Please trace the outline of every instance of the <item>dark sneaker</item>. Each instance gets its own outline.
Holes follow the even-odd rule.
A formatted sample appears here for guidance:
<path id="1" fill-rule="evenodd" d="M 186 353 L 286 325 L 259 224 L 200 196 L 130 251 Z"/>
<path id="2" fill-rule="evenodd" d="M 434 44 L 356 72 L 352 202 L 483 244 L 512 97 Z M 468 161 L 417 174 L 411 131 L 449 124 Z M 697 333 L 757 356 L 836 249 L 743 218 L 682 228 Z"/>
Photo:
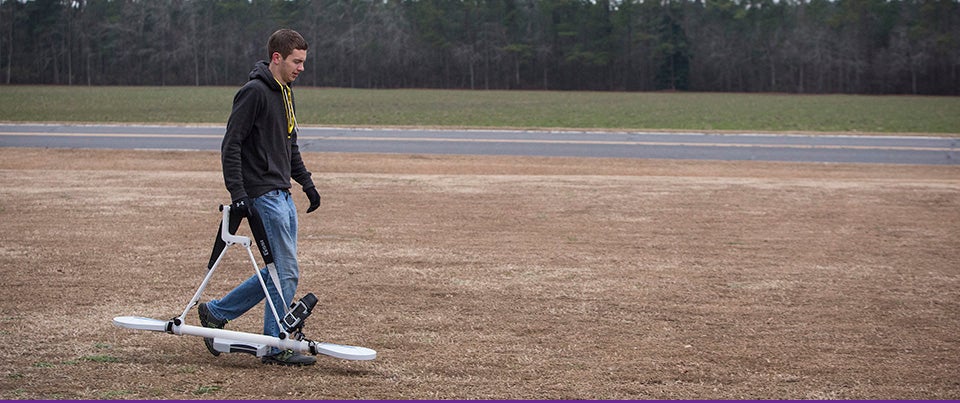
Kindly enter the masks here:
<path id="1" fill-rule="evenodd" d="M 198 311 L 200 322 L 203 327 L 221 329 L 226 325 L 227 321 L 216 319 L 209 311 L 205 303 L 200 303 L 198 306 Z M 204 338 L 204 343 L 209 352 L 215 356 L 219 356 L 221 352 L 215 350 L 213 340 L 212 338 Z"/>
<path id="2" fill-rule="evenodd" d="M 313 365 L 316 361 L 315 357 L 300 354 L 288 349 L 277 354 L 263 357 L 261 359 L 262 363 L 267 364 L 293 366 L 304 366 Z"/>

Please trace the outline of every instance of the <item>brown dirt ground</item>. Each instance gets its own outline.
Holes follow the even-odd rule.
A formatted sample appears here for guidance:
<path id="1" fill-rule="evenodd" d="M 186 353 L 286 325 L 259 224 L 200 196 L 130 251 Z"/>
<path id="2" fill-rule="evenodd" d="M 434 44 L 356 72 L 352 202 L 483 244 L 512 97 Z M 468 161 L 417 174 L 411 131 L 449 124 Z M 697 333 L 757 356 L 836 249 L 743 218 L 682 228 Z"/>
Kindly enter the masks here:
<path id="1" fill-rule="evenodd" d="M 209 356 L 199 338 L 121 329 L 110 324 L 115 315 L 169 318 L 180 313 L 202 279 L 219 218 L 216 206 L 226 201 L 216 152 L 74 150 L 0 148 L 0 299 L 0 399 L 928 399 L 960 399 L 960 167 L 552 158 L 332 154 L 305 155 L 324 196 L 321 210 L 301 217 L 301 285 L 298 294 L 316 292 L 323 308 L 308 321 L 308 335 L 316 339 L 375 348 L 380 356 L 375 361 L 351 362 L 320 356 L 317 366 L 301 368 L 266 367 L 250 355 Z M 251 273 L 245 253 L 232 250 L 203 299 L 218 297 Z M 228 325 L 235 330 L 259 331 L 261 309 Z M 307 198 L 295 191 L 301 212 Z"/>

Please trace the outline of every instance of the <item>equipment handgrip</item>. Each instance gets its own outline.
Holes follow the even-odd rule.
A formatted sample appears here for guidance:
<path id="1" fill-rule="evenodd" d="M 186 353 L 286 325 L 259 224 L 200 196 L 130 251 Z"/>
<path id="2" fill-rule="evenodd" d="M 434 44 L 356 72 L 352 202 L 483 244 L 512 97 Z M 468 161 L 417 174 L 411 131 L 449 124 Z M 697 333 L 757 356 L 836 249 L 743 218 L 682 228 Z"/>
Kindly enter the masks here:
<path id="1" fill-rule="evenodd" d="M 221 239 L 228 244 L 239 244 L 245 247 L 249 247 L 250 243 L 250 238 L 243 236 L 234 235 L 230 233 L 228 225 L 230 220 L 230 206 L 226 205 L 220 205 L 220 209 L 223 213 L 223 217 L 221 223 Z"/>

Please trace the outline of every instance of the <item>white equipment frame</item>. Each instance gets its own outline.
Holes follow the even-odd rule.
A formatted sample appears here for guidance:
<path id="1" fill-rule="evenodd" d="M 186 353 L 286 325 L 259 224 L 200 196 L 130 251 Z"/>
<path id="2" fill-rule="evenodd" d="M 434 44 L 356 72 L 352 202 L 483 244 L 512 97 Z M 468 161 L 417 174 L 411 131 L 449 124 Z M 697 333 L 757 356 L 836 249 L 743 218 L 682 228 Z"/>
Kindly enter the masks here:
<path id="1" fill-rule="evenodd" d="M 230 205 L 220 205 L 223 216 L 220 231 L 221 238 L 226 245 L 209 269 L 199 287 L 180 315 L 167 321 L 135 316 L 119 316 L 112 319 L 115 325 L 124 328 L 168 333 L 178 335 L 188 335 L 214 339 L 214 348 L 221 352 L 240 352 L 252 354 L 260 357 L 268 354 L 272 347 L 284 350 L 289 349 L 300 353 L 321 354 L 347 360 L 372 360 L 376 358 L 376 351 L 368 348 L 308 340 L 299 331 L 292 334 L 285 330 L 278 311 L 269 295 L 266 283 L 251 249 L 251 241 L 249 237 L 234 235 L 229 231 Z M 189 325 L 184 322 L 189 311 L 199 303 L 202 294 L 227 251 L 234 243 L 244 247 L 253 265 L 254 270 L 264 292 L 266 303 L 280 328 L 281 336 L 275 337 L 266 335 Z M 270 276 L 280 294 L 285 309 L 288 302 L 283 300 L 282 291 L 275 267 L 271 261 L 266 264 Z"/>

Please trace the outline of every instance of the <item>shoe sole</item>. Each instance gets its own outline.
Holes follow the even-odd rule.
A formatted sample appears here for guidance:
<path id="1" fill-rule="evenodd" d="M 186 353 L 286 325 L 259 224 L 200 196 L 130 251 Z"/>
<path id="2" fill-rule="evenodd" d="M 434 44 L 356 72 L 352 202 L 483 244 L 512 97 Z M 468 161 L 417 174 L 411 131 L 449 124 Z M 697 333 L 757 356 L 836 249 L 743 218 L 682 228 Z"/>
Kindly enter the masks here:
<path id="1" fill-rule="evenodd" d="M 213 339 L 209 338 L 204 338 L 204 342 L 205 346 L 207 349 L 213 356 L 218 357 L 221 353 L 214 348 L 214 346 Z"/>

